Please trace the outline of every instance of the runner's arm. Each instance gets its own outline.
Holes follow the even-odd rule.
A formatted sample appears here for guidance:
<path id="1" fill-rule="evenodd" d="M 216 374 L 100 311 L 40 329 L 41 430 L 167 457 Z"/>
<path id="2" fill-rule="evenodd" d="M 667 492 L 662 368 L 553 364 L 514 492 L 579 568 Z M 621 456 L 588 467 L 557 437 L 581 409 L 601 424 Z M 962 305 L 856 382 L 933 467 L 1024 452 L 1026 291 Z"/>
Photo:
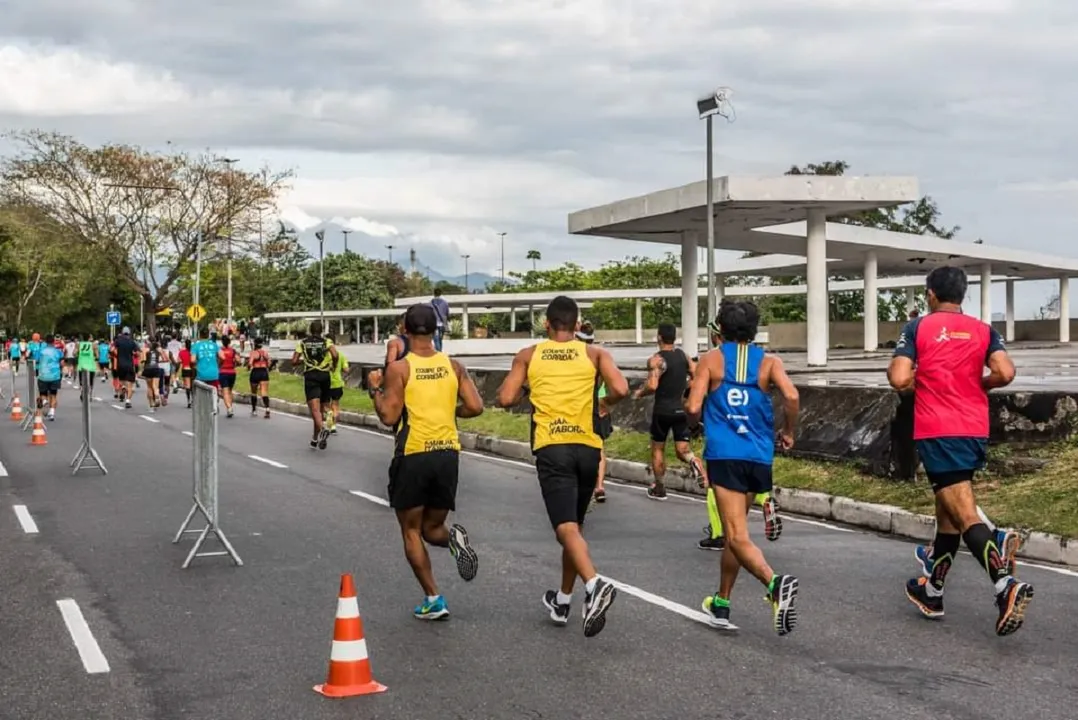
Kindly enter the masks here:
<path id="1" fill-rule="evenodd" d="M 913 390 L 915 379 L 916 347 L 916 334 L 920 319 L 919 317 L 907 323 L 897 340 L 894 354 L 887 371 L 888 381 L 895 390 L 900 392 Z"/>
<path id="2" fill-rule="evenodd" d="M 387 366 L 399 359 L 400 352 L 398 348 L 403 343 L 397 338 L 391 338 L 386 346 L 386 352 L 385 365 Z"/>
<path id="3" fill-rule="evenodd" d="M 982 386 L 986 391 L 1007 386 L 1014 380 L 1016 373 L 1014 365 L 1005 348 L 1002 338 L 996 330 L 990 328 L 990 338 L 986 361 L 986 365 L 990 372 L 982 378 Z"/>
<path id="4" fill-rule="evenodd" d="M 528 366 L 532 356 L 534 348 L 524 348 L 514 357 L 511 368 L 498 391 L 497 398 L 497 403 L 499 407 L 507 409 L 519 404 L 524 398 L 524 386 L 527 380 Z"/>
<path id="5" fill-rule="evenodd" d="M 686 413 L 692 422 L 699 422 L 704 401 L 710 388 L 710 381 L 713 373 L 721 379 L 724 369 L 722 354 L 709 352 L 700 359 L 690 387 L 689 395 L 684 404 Z"/>
<path id="6" fill-rule="evenodd" d="M 384 425 L 392 427 L 400 420 L 404 405 L 405 369 L 406 363 L 394 362 L 387 367 L 380 387 L 372 387 L 372 396 L 376 412 L 380 420 Z"/>
<path id="7" fill-rule="evenodd" d="M 593 352 L 597 370 L 604 383 L 607 392 L 606 396 L 599 401 L 600 407 L 607 409 L 627 397 L 629 393 L 627 381 L 622 372 L 617 366 L 609 352 L 603 348 L 588 345 L 589 351 Z"/>
<path id="8" fill-rule="evenodd" d="M 772 386 L 780 392 L 783 398 L 784 418 L 783 432 L 788 438 L 792 438 L 796 425 L 799 413 L 799 392 L 789 377 L 780 358 L 772 355 L 766 356 L 768 364 L 768 373 L 767 378 Z"/>
<path id="9" fill-rule="evenodd" d="M 460 418 L 469 418 L 476 417 L 482 414 L 484 408 L 482 399 L 475 384 L 467 370 L 463 365 L 455 360 L 450 360 L 458 377 L 458 393 L 459 403 L 456 410 L 456 416 Z"/>
<path id="10" fill-rule="evenodd" d="M 659 381 L 666 369 L 665 361 L 657 353 L 649 358 L 647 365 L 648 373 L 645 383 L 638 388 L 633 394 L 633 399 L 639 399 L 647 395 L 653 394 L 657 390 Z"/>

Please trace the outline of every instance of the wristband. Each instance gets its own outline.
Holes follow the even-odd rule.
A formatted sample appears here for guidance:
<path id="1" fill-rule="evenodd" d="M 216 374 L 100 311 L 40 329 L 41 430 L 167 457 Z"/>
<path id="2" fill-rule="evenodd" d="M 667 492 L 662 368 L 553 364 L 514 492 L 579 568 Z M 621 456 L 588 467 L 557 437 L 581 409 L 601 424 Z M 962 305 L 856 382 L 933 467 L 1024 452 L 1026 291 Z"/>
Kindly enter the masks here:
<path id="1" fill-rule="evenodd" d="M 381 387 L 369 387 L 368 392 L 369 396 L 373 399 L 376 394 L 384 394 L 384 389 Z"/>

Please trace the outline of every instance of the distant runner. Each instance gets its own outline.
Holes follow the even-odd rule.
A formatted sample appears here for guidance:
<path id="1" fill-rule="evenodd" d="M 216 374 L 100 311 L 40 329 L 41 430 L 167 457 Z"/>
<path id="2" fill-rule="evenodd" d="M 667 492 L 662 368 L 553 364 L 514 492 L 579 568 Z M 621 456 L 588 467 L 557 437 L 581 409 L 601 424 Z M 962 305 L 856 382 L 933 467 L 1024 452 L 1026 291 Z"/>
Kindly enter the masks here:
<path id="1" fill-rule="evenodd" d="M 344 389 L 344 375 L 348 369 L 348 362 L 343 353 L 338 353 L 330 372 L 330 406 L 327 418 L 330 434 L 337 434 L 337 425 L 341 414 L 340 402 L 343 397 Z"/>
<path id="2" fill-rule="evenodd" d="M 38 352 L 37 367 L 38 399 L 37 408 L 42 409 L 48 407 L 47 419 L 54 422 L 58 399 L 58 395 L 62 381 L 62 364 L 64 357 L 64 352 L 53 345 L 54 338 L 50 335 L 46 339 L 45 343 Z"/>
<path id="3" fill-rule="evenodd" d="M 264 419 L 270 419 L 269 398 L 268 392 L 269 386 L 269 370 L 271 363 L 270 355 L 263 347 L 263 340 L 255 337 L 254 348 L 247 360 L 247 365 L 250 369 L 249 375 L 251 412 L 252 418 L 258 413 L 258 402 L 260 397 L 264 408 Z"/>
<path id="4" fill-rule="evenodd" d="M 126 410 L 131 408 L 136 376 L 136 367 L 140 353 L 139 345 L 131 337 L 130 327 L 124 327 L 121 335 L 116 338 L 113 350 L 116 363 L 114 377 L 119 385 L 119 399 L 124 401 Z"/>
<path id="5" fill-rule="evenodd" d="M 330 370 L 337 358 L 338 352 L 332 341 L 322 335 L 323 327 L 321 321 L 315 321 L 310 324 L 308 335 L 297 343 L 292 359 L 292 365 L 303 369 L 305 395 L 312 420 L 314 433 L 309 447 L 325 450 L 329 433 L 324 424 L 324 413 L 328 410 L 330 403 Z"/>
<path id="6" fill-rule="evenodd" d="M 233 394 L 236 378 L 236 368 L 239 357 L 236 349 L 232 347 L 232 338 L 226 334 L 221 340 L 222 347 L 219 353 L 219 370 L 220 392 L 225 404 L 227 418 L 234 418 L 233 403 L 234 399 Z"/>
<path id="7" fill-rule="evenodd" d="M 178 356 L 179 360 L 181 381 L 186 395 L 186 405 L 187 409 L 191 409 L 192 405 L 192 385 L 195 375 L 193 354 L 191 351 L 193 342 L 189 339 L 185 339 Z"/>
<path id="8" fill-rule="evenodd" d="M 396 427 L 395 453 L 390 466 L 388 494 L 402 531 L 406 557 L 426 597 L 414 610 L 414 617 L 423 620 L 448 619 L 449 610 L 434 578 L 426 543 L 450 549 L 461 578 L 470 582 L 478 572 L 478 556 L 470 544 L 467 531 L 458 523 L 446 528 L 448 514 L 456 509 L 460 446 L 456 418 L 476 417 L 483 412 L 483 402 L 467 371 L 459 363 L 434 349 L 433 338 L 437 328 L 435 313 L 429 305 L 416 305 L 407 310 L 405 324 L 413 344 L 407 356 L 390 364 L 384 374 L 376 369 L 369 377 L 370 393 L 380 420 L 388 426 Z"/>
<path id="9" fill-rule="evenodd" d="M 80 384 L 86 385 L 87 391 L 92 395 L 97 366 L 94 340 L 92 335 L 85 333 L 78 344 L 77 363 L 77 376 L 74 387 L 78 388 Z"/>
<path id="10" fill-rule="evenodd" d="M 209 337 L 210 333 L 208 327 L 201 327 L 198 333 L 200 339 L 191 346 L 191 353 L 195 368 L 195 379 L 218 389 L 220 388 L 219 349 L 218 344 Z"/>
<path id="11" fill-rule="evenodd" d="M 104 338 L 97 342 L 96 348 L 98 371 L 103 382 L 109 377 L 110 353 L 110 344 Z"/>
<path id="12" fill-rule="evenodd" d="M 9 353 L 14 375 L 18 377 L 22 356 L 22 344 L 18 338 L 15 338 L 11 343 Z"/>

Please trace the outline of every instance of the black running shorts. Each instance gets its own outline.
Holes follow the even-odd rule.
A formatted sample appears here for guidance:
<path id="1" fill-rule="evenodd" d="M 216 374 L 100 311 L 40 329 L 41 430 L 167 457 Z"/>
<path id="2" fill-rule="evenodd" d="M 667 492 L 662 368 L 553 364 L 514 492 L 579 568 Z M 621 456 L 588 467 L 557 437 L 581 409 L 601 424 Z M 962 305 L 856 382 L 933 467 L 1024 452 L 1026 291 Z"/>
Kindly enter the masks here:
<path id="1" fill-rule="evenodd" d="M 304 383 L 305 397 L 307 401 L 318 400 L 322 403 L 326 403 L 330 402 L 330 376 L 328 372 L 315 370 L 304 373 Z"/>
<path id="2" fill-rule="evenodd" d="M 454 450 L 440 450 L 394 456 L 389 468 L 388 496 L 391 507 L 396 510 L 407 510 L 420 507 L 438 510 L 454 511 L 459 471 L 459 452 Z"/>
<path id="3" fill-rule="evenodd" d="M 256 388 L 261 382 L 269 382 L 269 373 L 267 368 L 255 368 L 250 371 L 249 379 L 251 386 Z"/>
<path id="4" fill-rule="evenodd" d="M 219 376 L 220 389 L 230 389 L 234 388 L 236 380 L 236 373 L 220 373 Z"/>
<path id="5" fill-rule="evenodd" d="M 665 443 L 672 432 L 674 442 L 679 443 L 691 441 L 691 435 L 687 416 L 683 413 L 653 413 L 650 426 L 650 434 L 652 442 Z"/>
<path id="6" fill-rule="evenodd" d="M 343 398 L 344 388 L 340 387 L 341 388 L 330 388 L 330 401 L 338 401 Z"/>
<path id="7" fill-rule="evenodd" d="M 118 381 L 124 383 L 131 383 L 135 382 L 136 378 L 135 370 L 132 366 L 118 365 L 114 372 L 114 378 Z"/>
<path id="8" fill-rule="evenodd" d="M 601 453 L 600 449 L 578 444 L 548 445 L 534 452 L 536 468 L 540 487 L 551 525 L 555 528 L 565 523 L 575 523 L 583 525 L 588 506 L 597 483 Z"/>
<path id="9" fill-rule="evenodd" d="M 57 395 L 61 388 L 61 381 L 46 381 L 38 379 L 38 395 L 44 397 Z"/>
<path id="10" fill-rule="evenodd" d="M 773 485 L 772 465 L 763 463 L 740 460 L 720 460 L 708 459 L 706 463 L 708 479 L 711 484 L 734 492 L 757 494 L 771 492 Z"/>

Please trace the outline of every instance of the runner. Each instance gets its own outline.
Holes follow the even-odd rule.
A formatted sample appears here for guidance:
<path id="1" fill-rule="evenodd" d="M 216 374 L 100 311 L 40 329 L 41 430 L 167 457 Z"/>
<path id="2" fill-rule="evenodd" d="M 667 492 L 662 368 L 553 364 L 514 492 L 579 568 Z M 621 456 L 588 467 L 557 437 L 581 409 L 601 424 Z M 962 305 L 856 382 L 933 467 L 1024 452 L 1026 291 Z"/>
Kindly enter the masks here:
<path id="1" fill-rule="evenodd" d="M 606 470 L 605 442 L 613 433 L 612 419 L 610 413 L 604 410 L 601 402 L 598 402 L 597 414 L 595 426 L 596 431 L 603 443 L 601 451 L 597 481 L 588 510 L 590 513 L 596 503 L 605 503 L 606 498 L 604 485 Z M 576 338 L 590 345 L 594 343 L 594 325 L 590 322 L 584 321 L 576 333 Z M 607 395 L 606 387 L 601 378 L 597 377 L 598 386 L 597 393 L 597 400 L 602 401 Z"/>
<path id="2" fill-rule="evenodd" d="M 388 341 L 386 347 L 386 356 L 384 368 L 388 368 L 391 363 L 404 357 L 409 352 L 409 339 L 406 331 L 405 320 L 405 315 L 403 314 L 398 318 L 397 329 L 397 334 Z"/>
<path id="3" fill-rule="evenodd" d="M 340 416 L 340 401 L 343 397 L 344 387 L 344 374 L 348 369 L 348 362 L 343 353 L 339 353 L 330 372 L 330 409 L 327 415 L 328 424 L 331 434 L 337 434 L 337 426 Z"/>
<path id="4" fill-rule="evenodd" d="M 675 346 L 676 336 L 676 327 L 669 323 L 661 323 L 658 329 L 657 340 L 659 349 L 647 362 L 648 376 L 646 382 L 633 393 L 634 399 L 640 399 L 653 393 L 655 397 L 650 425 L 651 445 L 651 465 L 654 481 L 646 493 L 651 500 L 665 501 L 667 497 L 664 481 L 666 469 L 665 455 L 667 439 L 672 433 L 677 457 L 689 467 L 692 476 L 701 488 L 705 486 L 703 464 L 693 454 L 688 420 L 683 404 L 690 379 L 695 371 L 695 363 L 687 357 L 683 350 Z"/>
<path id="5" fill-rule="evenodd" d="M 160 360 L 161 376 L 158 388 L 160 406 L 167 406 L 171 388 L 171 380 L 173 372 L 173 358 L 169 349 L 169 344 L 171 339 L 168 335 L 162 334 L 159 340 L 160 346 L 159 352 Z"/>
<path id="6" fill-rule="evenodd" d="M 49 421 L 54 421 L 60 387 L 62 382 L 62 364 L 64 357 L 63 351 L 56 348 L 53 343 L 53 336 L 47 336 L 45 343 L 38 352 L 37 367 L 38 399 L 37 405 L 38 409 L 43 409 L 48 405 L 48 412 L 47 417 Z"/>
<path id="7" fill-rule="evenodd" d="M 160 402 L 158 389 L 162 376 L 162 370 L 160 365 L 161 357 L 160 347 L 157 341 L 152 341 L 144 351 L 142 356 L 143 364 L 142 378 L 146 380 L 148 404 L 150 412 L 156 412 Z"/>
<path id="8" fill-rule="evenodd" d="M 18 376 L 20 367 L 20 363 L 22 355 L 22 347 L 23 343 L 16 337 L 11 343 L 9 353 L 12 364 L 14 375 Z"/>
<path id="9" fill-rule="evenodd" d="M 184 346 L 177 336 L 169 336 L 167 344 L 167 348 L 170 358 L 172 383 L 171 394 L 178 393 L 181 383 L 180 373 L 181 369 L 181 364 L 179 359 L 181 350 L 183 350 Z"/>
<path id="10" fill-rule="evenodd" d="M 97 366 L 95 355 L 95 343 L 91 334 L 84 334 L 78 345 L 77 362 L 77 371 L 78 375 L 75 382 L 75 389 L 84 384 L 92 396 Z M 84 372 L 86 377 L 80 377 Z"/>
<path id="11" fill-rule="evenodd" d="M 190 339 L 185 339 L 181 350 L 179 354 L 180 374 L 186 397 L 187 409 L 191 409 L 192 405 L 192 384 L 195 372 L 193 366 L 192 343 Z"/>
<path id="12" fill-rule="evenodd" d="M 120 336 L 115 339 L 113 349 L 115 364 L 113 375 L 119 388 L 117 394 L 119 399 L 125 403 L 125 409 L 131 409 L 135 381 L 137 360 L 140 354 L 139 345 L 131 337 L 130 327 L 124 327 Z"/>
<path id="13" fill-rule="evenodd" d="M 304 377 L 305 396 L 311 414 L 314 434 L 309 447 L 325 450 L 327 446 L 328 431 L 324 426 L 323 412 L 330 406 L 330 380 L 329 371 L 338 356 L 338 352 L 332 341 L 322 335 L 323 327 L 321 321 L 315 321 L 310 324 L 308 335 L 298 342 L 292 357 L 292 365 L 303 369 Z"/>
<path id="14" fill-rule="evenodd" d="M 231 346 L 231 338 L 228 334 L 221 338 L 221 348 L 219 355 L 220 364 L 219 369 L 220 394 L 224 401 L 226 412 L 226 418 L 234 418 L 233 403 L 234 399 L 233 394 L 236 378 L 236 363 L 238 356 L 236 349 Z"/>
<path id="15" fill-rule="evenodd" d="M 269 389 L 269 369 L 271 362 L 269 353 L 263 347 L 263 340 L 257 337 L 254 341 L 254 349 L 247 360 L 247 365 L 250 369 L 250 389 L 251 413 L 253 418 L 257 413 L 258 405 L 258 399 L 260 396 L 264 410 L 264 418 L 269 420 L 270 416 L 268 389 Z"/>
<path id="16" fill-rule="evenodd" d="M 423 620 L 444 620 L 450 615 L 447 605 L 436 583 L 425 543 L 450 550 L 462 580 L 472 581 L 478 572 L 478 559 L 465 529 L 459 523 L 446 528 L 448 513 L 456 510 L 460 446 L 456 418 L 476 417 L 483 412 L 483 402 L 474 383 L 462 365 L 434 349 L 433 337 L 437 329 L 435 311 L 428 305 L 415 305 L 406 312 L 405 325 L 412 342 L 411 350 L 405 358 L 391 363 L 385 371 L 375 370 L 369 375 L 370 391 L 380 421 L 396 429 L 395 453 L 389 471 L 388 496 L 401 528 L 406 558 L 426 596 L 414 610 L 414 617 Z"/>
<path id="17" fill-rule="evenodd" d="M 75 375 L 77 363 L 78 349 L 78 345 L 73 337 L 67 340 L 63 345 L 64 361 L 64 377 L 74 383 L 76 379 Z M 56 341 L 61 342 L 60 337 Z"/>
<path id="18" fill-rule="evenodd" d="M 99 373 L 103 382 L 109 377 L 110 353 L 110 344 L 106 340 L 102 339 L 97 344 L 96 348 L 98 368 Z"/>
<path id="19" fill-rule="evenodd" d="M 1010 385 L 1016 372 L 999 334 L 989 325 L 962 313 L 961 306 L 968 286 L 964 270 L 944 265 L 929 273 L 926 280 L 929 314 L 911 320 L 900 334 L 888 372 L 889 383 L 898 391 L 914 390 L 914 441 L 936 498 L 937 527 L 933 545 L 932 576 L 909 579 L 906 588 L 907 597 L 927 617 L 943 617 L 943 594 L 946 577 L 962 540 L 993 581 L 998 612 L 995 632 L 1002 637 L 1019 630 L 1034 593 L 1033 586 L 1015 579 L 992 530 L 979 516 L 972 483 L 975 473 L 984 467 L 989 429 L 988 391 Z"/>
<path id="20" fill-rule="evenodd" d="M 549 590 L 542 597 L 553 621 L 562 626 L 568 622 L 573 589 L 578 575 L 585 583 L 583 626 L 585 636 L 595 636 L 605 627 L 606 615 L 617 595 L 613 585 L 597 575 L 581 530 L 597 480 L 603 442 L 594 428 L 598 409 L 605 410 L 628 395 L 628 384 L 607 350 L 576 340 L 579 312 L 576 302 L 567 296 L 558 296 L 546 307 L 547 340 L 518 352 L 498 393 L 498 406 L 509 409 L 524 399 L 524 385 L 529 384 L 532 409 L 532 446 L 541 493 L 557 540 L 563 546 L 561 591 Z M 601 402 L 597 398 L 597 374 L 607 386 L 607 395 Z"/>
<path id="21" fill-rule="evenodd" d="M 777 356 L 770 355 L 753 342 L 758 331 L 759 312 L 753 303 L 723 300 L 717 320 L 723 343 L 700 359 L 686 405 L 687 414 L 698 419 L 703 414 L 708 482 L 713 486 L 721 521 L 725 527 L 726 547 L 722 554 L 719 592 L 704 599 L 703 607 L 716 627 L 733 629 L 730 623 L 730 598 L 740 567 L 744 567 L 767 588 L 767 598 L 772 605 L 774 630 L 781 636 L 790 633 L 797 624 L 798 579 L 792 576 L 775 574 L 748 534 L 747 516 L 755 495 L 772 491 L 772 468 L 775 446 L 775 428 L 770 392 L 776 388 L 784 398 L 785 426 L 779 434 L 781 445 L 788 450 L 793 444 L 793 435 L 799 410 L 799 396 Z"/>
<path id="22" fill-rule="evenodd" d="M 195 366 L 195 379 L 218 389 L 220 389 L 219 348 L 216 342 L 210 338 L 209 327 L 201 327 L 198 333 L 200 339 L 191 346 L 190 353 Z M 188 399 L 188 407 L 191 407 L 191 395 Z"/>

